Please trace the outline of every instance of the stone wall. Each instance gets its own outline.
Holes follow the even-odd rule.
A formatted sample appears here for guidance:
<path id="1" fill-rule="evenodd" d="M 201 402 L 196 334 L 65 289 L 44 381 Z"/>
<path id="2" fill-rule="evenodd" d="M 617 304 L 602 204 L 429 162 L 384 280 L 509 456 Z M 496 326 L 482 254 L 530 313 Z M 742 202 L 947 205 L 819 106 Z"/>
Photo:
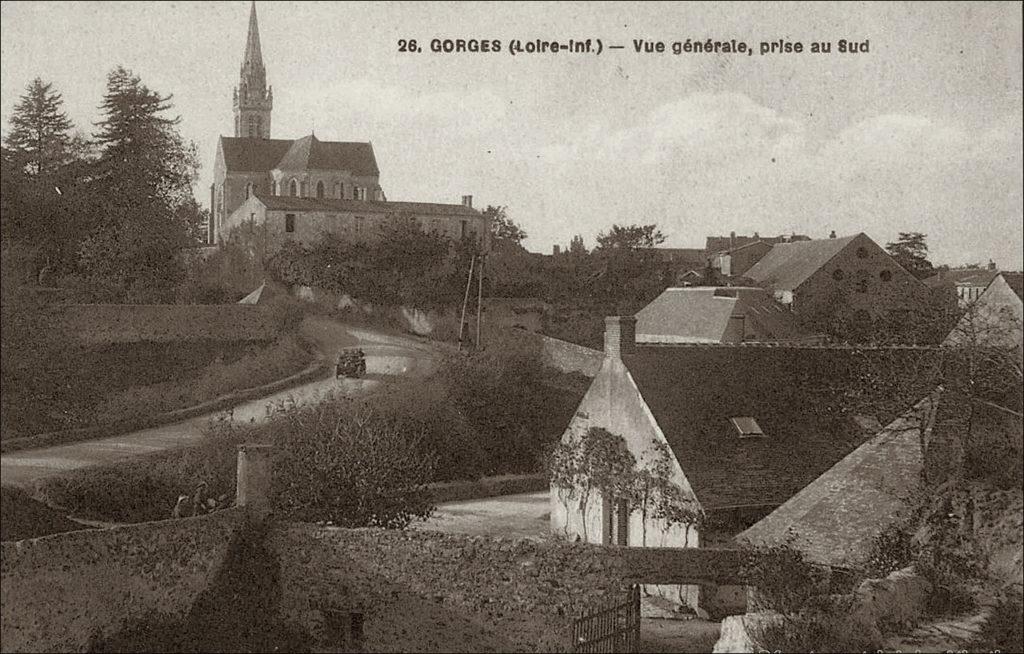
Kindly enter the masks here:
<path id="1" fill-rule="evenodd" d="M 281 310 L 272 307 L 234 304 L 216 305 L 130 305 L 94 304 L 90 305 L 69 305 L 54 307 L 41 315 L 42 326 L 51 331 L 65 335 L 85 345 L 95 345 L 115 343 L 199 341 L 271 341 L 280 334 L 284 326 L 285 316 Z"/>
<path id="2" fill-rule="evenodd" d="M 241 509 L 229 509 L 206 516 L 105 529 L 80 531 L 3 544 L 0 550 L 0 618 L 2 622 L 2 652 L 35 651 L 87 651 L 92 637 L 114 633 L 127 622 L 139 620 L 153 611 L 172 618 L 185 617 L 198 595 L 206 588 L 225 556 L 232 535 L 245 519 Z"/>
<path id="3" fill-rule="evenodd" d="M 578 613 L 624 597 L 624 562 L 616 550 L 556 541 L 473 537 L 420 531 L 350 530 L 294 525 L 279 528 L 271 538 L 271 545 L 281 556 L 283 617 L 302 626 L 323 642 L 326 631 L 323 608 L 363 614 L 365 639 L 377 651 L 479 651 L 555 651 L 567 648 L 572 621 Z"/>

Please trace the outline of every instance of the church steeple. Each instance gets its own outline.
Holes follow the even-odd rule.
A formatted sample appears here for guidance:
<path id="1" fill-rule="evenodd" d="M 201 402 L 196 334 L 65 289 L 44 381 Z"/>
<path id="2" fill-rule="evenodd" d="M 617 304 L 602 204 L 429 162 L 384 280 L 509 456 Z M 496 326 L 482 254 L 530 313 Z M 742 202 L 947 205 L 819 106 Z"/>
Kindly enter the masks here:
<path id="1" fill-rule="evenodd" d="M 240 73 L 240 82 L 234 93 L 235 137 L 270 138 L 270 120 L 273 101 L 272 88 L 268 88 L 266 82 L 266 73 L 262 56 L 255 2 L 251 6 L 246 46 Z"/>

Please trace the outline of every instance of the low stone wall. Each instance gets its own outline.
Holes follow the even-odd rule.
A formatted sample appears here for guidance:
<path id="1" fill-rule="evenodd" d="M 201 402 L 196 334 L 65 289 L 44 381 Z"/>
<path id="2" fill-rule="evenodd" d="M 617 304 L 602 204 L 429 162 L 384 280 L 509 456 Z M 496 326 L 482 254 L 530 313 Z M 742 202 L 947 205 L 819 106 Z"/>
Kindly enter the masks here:
<path id="1" fill-rule="evenodd" d="M 2 544 L 0 551 L 0 614 L 3 652 L 35 651 L 87 651 L 92 638 L 115 633 L 124 623 L 140 619 L 153 611 L 176 619 L 186 615 L 197 597 L 205 589 L 225 557 L 231 537 L 244 520 L 242 509 L 229 509 L 206 516 L 105 529 L 80 531 Z"/>
<path id="2" fill-rule="evenodd" d="M 535 474 L 531 475 L 506 475 L 483 478 L 475 481 L 465 481 L 445 482 L 430 484 L 428 488 L 435 503 L 442 503 L 543 491 L 548 491 L 550 483 L 547 474 Z"/>
<path id="3" fill-rule="evenodd" d="M 614 550 L 589 545 L 532 539 L 507 539 L 461 536 L 433 532 L 319 528 L 303 524 L 280 527 L 271 537 L 271 545 L 281 558 L 282 611 L 285 619 L 297 623 L 323 641 L 329 629 L 325 625 L 323 608 L 363 614 L 365 639 L 375 651 L 451 651 L 454 645 L 461 651 L 559 651 L 567 648 L 575 615 L 624 596 L 623 567 Z"/>
<path id="4" fill-rule="evenodd" d="M 544 360 L 548 365 L 566 373 L 578 372 L 590 377 L 595 377 L 602 364 L 604 357 L 604 352 L 546 336 L 538 335 L 542 343 Z"/>
<path id="5" fill-rule="evenodd" d="M 95 304 L 53 306 L 40 317 L 41 327 L 88 345 L 116 343 L 196 341 L 200 340 L 263 341 L 273 340 L 282 332 L 285 320 L 284 312 L 277 308 L 265 306 L 233 304 L 213 305 L 130 305 Z"/>

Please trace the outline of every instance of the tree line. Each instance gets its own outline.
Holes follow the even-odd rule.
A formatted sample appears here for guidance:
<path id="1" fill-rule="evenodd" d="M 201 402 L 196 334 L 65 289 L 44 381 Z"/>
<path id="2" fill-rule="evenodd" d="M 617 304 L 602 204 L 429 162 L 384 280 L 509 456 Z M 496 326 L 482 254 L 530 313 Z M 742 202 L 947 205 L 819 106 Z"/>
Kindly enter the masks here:
<path id="1" fill-rule="evenodd" d="M 177 130 L 181 117 L 171 115 L 172 98 L 148 87 L 133 71 L 118 66 L 108 73 L 105 90 L 98 107 L 101 117 L 89 135 L 75 127 L 65 108 L 63 97 L 53 84 L 38 78 L 31 81 L 15 106 L 2 146 L 2 222 L 0 226 L 5 254 L 20 281 L 51 285 L 55 278 L 81 289 L 93 300 L 135 302 L 170 301 L 186 274 L 180 251 L 196 242 L 206 212 L 195 201 L 192 191 L 199 166 L 195 144 L 185 141 Z"/>

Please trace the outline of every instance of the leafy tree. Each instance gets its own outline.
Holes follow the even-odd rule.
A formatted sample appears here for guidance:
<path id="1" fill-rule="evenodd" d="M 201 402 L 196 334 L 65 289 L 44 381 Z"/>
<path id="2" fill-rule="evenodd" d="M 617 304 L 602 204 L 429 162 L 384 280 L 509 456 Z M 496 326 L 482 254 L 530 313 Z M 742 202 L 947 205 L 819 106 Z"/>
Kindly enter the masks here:
<path id="1" fill-rule="evenodd" d="M 490 228 L 492 236 L 496 239 L 503 239 L 514 243 L 519 244 L 527 237 L 526 231 L 509 218 L 507 214 L 507 207 L 503 206 L 495 206 L 489 205 L 482 214 L 490 220 Z"/>
<path id="2" fill-rule="evenodd" d="M 918 232 L 900 232 L 897 240 L 886 244 L 886 249 L 893 258 L 903 267 L 918 279 L 923 279 L 933 274 L 933 266 L 928 259 L 928 248 L 925 234 Z"/>
<path id="3" fill-rule="evenodd" d="M 609 231 L 600 233 L 597 237 L 597 250 L 635 250 L 652 248 L 664 242 L 665 237 L 655 224 L 621 226 L 617 224 L 613 224 Z"/>
<path id="4" fill-rule="evenodd" d="M 569 247 L 569 253 L 578 256 L 586 255 L 588 252 L 585 246 L 582 236 L 577 234 L 572 237 Z"/>

